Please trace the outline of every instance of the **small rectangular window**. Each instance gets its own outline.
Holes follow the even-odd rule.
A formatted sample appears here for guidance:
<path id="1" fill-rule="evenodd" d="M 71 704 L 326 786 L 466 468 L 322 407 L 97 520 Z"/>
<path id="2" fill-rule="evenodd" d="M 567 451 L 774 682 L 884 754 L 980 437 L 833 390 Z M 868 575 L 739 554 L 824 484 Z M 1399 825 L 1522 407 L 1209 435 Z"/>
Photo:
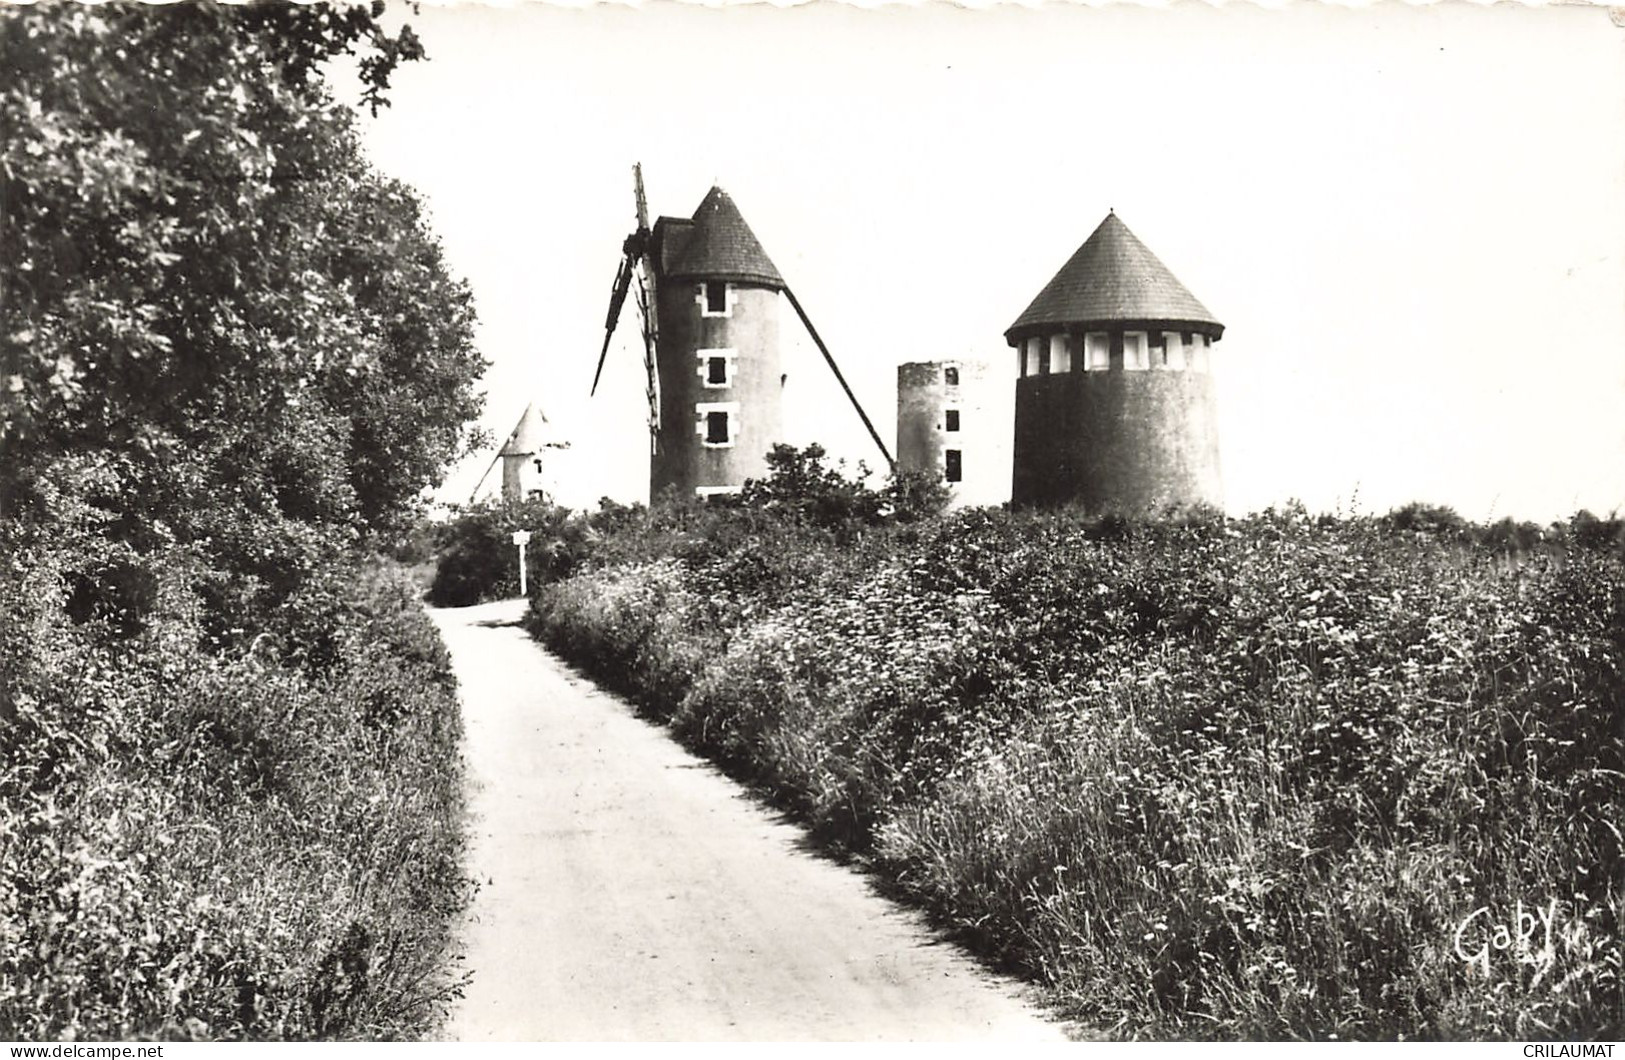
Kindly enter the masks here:
<path id="1" fill-rule="evenodd" d="M 695 405 L 695 430 L 705 448 L 728 448 L 736 445 L 741 427 L 739 416 L 739 406 L 737 402 L 702 402 Z"/>
<path id="2" fill-rule="evenodd" d="M 1071 352 L 1069 336 L 1063 334 L 1051 336 L 1049 353 L 1050 371 L 1057 374 L 1063 374 L 1071 372 Z"/>
<path id="3" fill-rule="evenodd" d="M 1124 363 L 1125 370 L 1145 370 L 1149 368 L 1148 333 L 1141 331 L 1127 331 L 1123 337 Z"/>
<path id="4" fill-rule="evenodd" d="M 1033 337 L 1026 340 L 1026 365 L 1024 375 L 1033 376 L 1040 374 L 1040 353 L 1042 341 L 1039 337 Z"/>
<path id="5" fill-rule="evenodd" d="M 705 293 L 706 313 L 711 314 L 724 314 L 728 311 L 727 283 L 718 281 L 707 281 L 704 286 Z"/>
<path id="6" fill-rule="evenodd" d="M 945 430 L 949 432 L 956 432 L 960 430 L 960 411 L 957 409 L 949 409 L 945 411 Z"/>
<path id="7" fill-rule="evenodd" d="M 1206 334 L 1194 334 L 1189 353 L 1189 365 L 1192 370 L 1198 372 L 1207 372 L 1209 367 L 1210 339 Z"/>
<path id="8" fill-rule="evenodd" d="M 1104 371 L 1110 368 L 1110 344 L 1108 332 L 1090 332 L 1085 335 L 1086 362 L 1084 366 L 1086 371 Z"/>
<path id="9" fill-rule="evenodd" d="M 962 478 L 962 451 L 957 449 L 950 449 L 945 451 L 945 477 L 948 482 L 960 482 Z"/>
<path id="10" fill-rule="evenodd" d="M 696 371 L 704 388 L 715 389 L 733 386 L 733 376 L 735 368 L 736 350 L 729 348 L 701 348 L 696 351 L 697 364 Z"/>
<path id="11" fill-rule="evenodd" d="M 1164 346 L 1163 367 L 1169 370 L 1184 370 L 1186 366 L 1185 346 L 1181 332 L 1163 332 Z"/>
<path id="12" fill-rule="evenodd" d="M 959 385 L 959 371 L 957 367 L 948 367 L 944 369 L 944 383 L 948 386 L 955 386 Z"/>

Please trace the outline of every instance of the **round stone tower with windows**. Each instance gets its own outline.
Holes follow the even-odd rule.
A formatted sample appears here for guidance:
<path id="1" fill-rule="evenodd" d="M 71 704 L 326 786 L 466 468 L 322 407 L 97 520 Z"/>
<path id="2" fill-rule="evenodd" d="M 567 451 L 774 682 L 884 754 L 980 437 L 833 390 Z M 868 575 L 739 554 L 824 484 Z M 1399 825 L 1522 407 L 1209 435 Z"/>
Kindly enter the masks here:
<path id="1" fill-rule="evenodd" d="M 783 382 L 778 333 L 779 296 L 785 282 L 726 192 L 713 186 L 691 219 L 661 217 L 653 229 L 658 305 L 659 434 L 651 464 L 651 501 L 671 490 L 700 496 L 737 491 L 746 479 L 766 474 L 765 453 L 781 439 Z"/>
<path id="2" fill-rule="evenodd" d="M 1091 514 L 1144 512 L 1181 504 L 1222 505 L 1214 391 L 1210 367 L 1211 346 L 1223 336 L 1223 327 L 1116 215 L 1111 212 L 1004 334 L 1018 356 L 1011 502 L 1018 506 L 1080 504 Z"/>

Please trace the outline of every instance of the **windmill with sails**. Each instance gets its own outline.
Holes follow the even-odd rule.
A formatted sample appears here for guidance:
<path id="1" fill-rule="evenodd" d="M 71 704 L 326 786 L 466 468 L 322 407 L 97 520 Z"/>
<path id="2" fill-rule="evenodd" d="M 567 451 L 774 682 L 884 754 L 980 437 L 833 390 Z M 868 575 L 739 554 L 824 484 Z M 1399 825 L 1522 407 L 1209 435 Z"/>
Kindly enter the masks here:
<path id="1" fill-rule="evenodd" d="M 671 493 L 705 496 L 737 491 L 747 479 L 765 475 L 767 451 L 782 440 L 784 372 L 780 347 L 779 310 L 781 295 L 792 306 L 889 466 L 893 459 L 801 305 L 728 194 L 713 186 L 691 218 L 660 217 L 651 228 L 640 166 L 633 167 L 637 228 L 625 238 L 606 320 L 604 341 L 593 383 L 594 393 L 628 296 L 635 293 L 641 327 L 651 445 L 650 500 Z"/>

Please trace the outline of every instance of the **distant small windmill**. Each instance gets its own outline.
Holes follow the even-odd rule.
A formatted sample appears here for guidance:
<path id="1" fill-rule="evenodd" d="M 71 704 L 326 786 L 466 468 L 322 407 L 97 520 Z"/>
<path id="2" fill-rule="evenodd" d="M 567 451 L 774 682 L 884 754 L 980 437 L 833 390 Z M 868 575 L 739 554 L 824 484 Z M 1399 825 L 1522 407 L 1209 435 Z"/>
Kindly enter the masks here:
<path id="1" fill-rule="evenodd" d="M 894 461 L 801 305 L 725 191 L 713 186 L 692 218 L 663 217 L 650 227 L 641 166 L 633 169 L 637 227 L 625 240 L 606 318 L 605 336 L 591 390 L 594 394 L 634 277 L 642 326 L 651 451 L 651 500 L 671 489 L 700 496 L 736 491 L 746 479 L 765 473 L 765 453 L 781 439 L 783 375 L 778 340 L 778 296 L 782 293 L 789 301 L 889 466 Z"/>
<path id="2" fill-rule="evenodd" d="M 532 401 L 527 407 L 470 495 L 470 503 L 474 504 L 491 473 L 500 461 L 503 468 L 501 487 L 502 498 L 507 501 L 523 500 L 541 491 L 545 450 L 569 450 L 572 443 L 560 438 L 544 412 Z"/>

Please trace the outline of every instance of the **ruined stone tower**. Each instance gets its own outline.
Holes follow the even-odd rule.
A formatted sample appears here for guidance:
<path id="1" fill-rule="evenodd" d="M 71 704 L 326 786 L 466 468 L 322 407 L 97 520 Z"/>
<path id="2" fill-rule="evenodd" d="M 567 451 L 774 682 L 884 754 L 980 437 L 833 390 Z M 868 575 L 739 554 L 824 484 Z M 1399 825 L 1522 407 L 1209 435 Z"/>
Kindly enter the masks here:
<path id="1" fill-rule="evenodd" d="M 936 361 L 912 362 L 897 366 L 897 467 L 928 472 L 949 485 L 953 506 L 1002 504 L 1010 499 L 1011 378 L 1007 371 L 996 370 L 983 360 L 965 358 Z"/>
<path id="2" fill-rule="evenodd" d="M 1222 504 L 1214 392 L 1210 366 L 1211 346 L 1223 336 L 1223 327 L 1116 215 L 1111 212 L 1004 334 L 1018 357 L 1015 409 L 1012 502 L 1016 506 L 1080 503 L 1090 513 L 1151 511 L 1173 504 Z"/>

